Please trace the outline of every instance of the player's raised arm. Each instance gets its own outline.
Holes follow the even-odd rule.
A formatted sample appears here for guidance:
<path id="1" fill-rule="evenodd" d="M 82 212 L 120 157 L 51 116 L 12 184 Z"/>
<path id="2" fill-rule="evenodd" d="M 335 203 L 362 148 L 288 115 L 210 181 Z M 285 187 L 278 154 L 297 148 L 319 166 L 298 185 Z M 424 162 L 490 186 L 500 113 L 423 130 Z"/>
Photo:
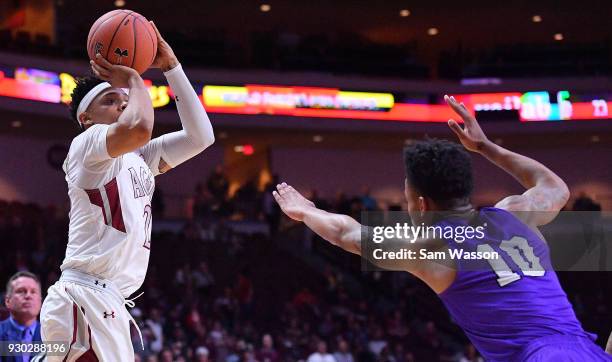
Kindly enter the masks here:
<path id="1" fill-rule="evenodd" d="M 121 106 L 124 108 L 117 121 L 109 127 L 106 137 L 106 143 L 108 154 L 112 157 L 117 157 L 125 153 L 135 150 L 150 141 L 154 121 L 153 108 L 149 94 L 140 75 L 134 69 L 124 66 L 111 64 L 98 53 L 95 61 L 90 61 L 94 74 L 99 78 L 108 82 L 115 88 L 129 88 L 129 100 Z M 88 120 L 80 120 L 83 124 Z"/>
<path id="2" fill-rule="evenodd" d="M 569 199 L 569 190 L 564 181 L 552 171 L 540 163 L 532 159 L 508 150 L 488 140 L 477 121 L 462 104 L 460 104 L 452 97 L 445 96 L 446 103 L 464 120 L 464 129 L 455 120 L 449 120 L 449 125 L 466 149 L 479 153 L 514 177 L 527 191 L 520 195 L 509 196 L 498 202 L 495 206 L 512 212 L 529 225 L 534 226 L 544 225 L 553 220 Z"/>
<path id="3" fill-rule="evenodd" d="M 296 221 L 303 222 L 316 233 L 324 239 L 335 245 L 340 247 L 345 250 L 355 254 L 361 255 L 361 225 L 355 220 L 347 215 L 335 214 L 317 208 L 311 201 L 307 199 L 291 186 L 284 183 L 277 185 L 277 190 L 272 193 L 284 213 L 290 218 Z"/>
<path id="4" fill-rule="evenodd" d="M 161 159 L 158 171 L 163 172 L 182 163 L 198 154 L 214 143 L 215 139 L 211 122 L 200 100 L 185 74 L 182 67 L 170 46 L 163 38 L 153 22 L 151 23 L 158 37 L 158 51 L 152 66 L 162 70 L 174 95 L 183 130 L 161 136 Z"/>
<path id="5" fill-rule="evenodd" d="M 362 225 L 354 219 L 346 215 L 332 213 L 319 209 L 290 185 L 282 182 L 272 194 L 284 213 L 290 218 L 303 223 L 322 238 L 334 245 L 354 254 L 365 256 L 373 264 L 381 268 L 393 270 L 400 270 L 417 273 L 422 264 L 421 260 L 381 259 L 376 259 L 369 255 L 362 255 Z M 408 250 L 417 250 L 424 248 L 436 249 L 440 246 L 437 241 L 418 240 L 414 243 L 398 239 L 385 239 L 384 250 L 388 252 L 396 252 L 403 249 Z"/>

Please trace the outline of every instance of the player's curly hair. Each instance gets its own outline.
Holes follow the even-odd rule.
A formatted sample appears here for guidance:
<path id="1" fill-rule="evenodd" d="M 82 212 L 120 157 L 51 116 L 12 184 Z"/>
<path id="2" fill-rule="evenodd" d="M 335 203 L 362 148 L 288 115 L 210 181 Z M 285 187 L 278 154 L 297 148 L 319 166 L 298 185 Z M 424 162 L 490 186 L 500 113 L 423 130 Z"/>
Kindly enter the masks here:
<path id="1" fill-rule="evenodd" d="M 428 139 L 423 141 L 418 141 L 408 145 L 404 149 L 405 172 L 409 185 L 422 195 L 434 200 L 440 207 L 451 207 L 455 205 L 469 202 L 469 198 L 473 190 L 473 179 L 470 155 L 462 146 L 449 141 L 437 139 Z"/>
<path id="2" fill-rule="evenodd" d="M 76 86 L 73 91 L 71 95 L 72 99 L 69 105 L 70 116 L 81 133 L 84 129 L 77 117 L 77 110 L 80 103 L 87 93 L 96 86 L 104 81 L 100 79 L 93 76 L 85 76 L 87 77 L 77 78 L 76 81 Z"/>

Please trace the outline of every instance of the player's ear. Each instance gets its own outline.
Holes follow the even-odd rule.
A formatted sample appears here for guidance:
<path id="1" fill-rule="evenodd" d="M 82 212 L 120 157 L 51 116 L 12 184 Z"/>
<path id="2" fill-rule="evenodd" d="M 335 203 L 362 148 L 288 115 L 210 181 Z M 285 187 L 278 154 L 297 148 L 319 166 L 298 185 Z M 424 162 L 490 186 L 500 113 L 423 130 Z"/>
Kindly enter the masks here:
<path id="1" fill-rule="evenodd" d="M 424 214 L 427 210 L 427 202 L 423 196 L 419 196 L 418 199 L 418 205 L 421 216 L 424 216 Z"/>
<path id="2" fill-rule="evenodd" d="M 86 128 L 94 123 L 93 122 L 90 117 L 88 113 L 89 112 L 83 112 L 79 117 L 79 121 L 83 128 Z"/>

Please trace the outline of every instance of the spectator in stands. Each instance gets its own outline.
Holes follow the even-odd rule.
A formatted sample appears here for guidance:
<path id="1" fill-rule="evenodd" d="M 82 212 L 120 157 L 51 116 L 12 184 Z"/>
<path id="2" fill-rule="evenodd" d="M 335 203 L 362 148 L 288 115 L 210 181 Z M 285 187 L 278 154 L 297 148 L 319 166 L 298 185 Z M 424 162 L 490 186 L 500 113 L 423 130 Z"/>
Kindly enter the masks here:
<path id="1" fill-rule="evenodd" d="M 311 293 L 310 289 L 308 287 L 304 287 L 295 295 L 293 299 L 293 303 L 296 307 L 307 306 L 314 306 L 318 302 L 316 297 L 315 295 Z"/>
<path id="2" fill-rule="evenodd" d="M 333 356 L 334 356 L 336 362 L 354 362 L 354 360 L 353 356 L 350 351 L 349 348 L 348 342 L 344 339 L 340 339 L 338 342 L 338 348 L 336 352 L 335 352 Z"/>
<path id="3" fill-rule="evenodd" d="M 215 283 L 215 277 L 211 274 L 207 263 L 202 260 L 199 264 L 198 268 L 193 271 L 192 275 L 192 279 L 197 290 L 201 294 L 205 296 L 209 295 L 211 289 Z"/>
<path id="4" fill-rule="evenodd" d="M 193 198 L 192 211 L 193 218 L 198 222 L 203 223 L 210 222 L 213 207 L 217 201 L 213 199 L 211 193 L 198 182 L 195 189 L 195 194 Z"/>
<path id="5" fill-rule="evenodd" d="M 224 169 L 222 165 L 217 165 L 213 173 L 209 177 L 207 181 L 207 186 L 208 190 L 217 201 L 222 201 L 226 198 L 229 187 L 229 182 L 226 176 Z"/>
<path id="6" fill-rule="evenodd" d="M 370 191 L 369 187 L 364 187 L 363 190 L 361 197 L 361 203 L 365 211 L 372 211 L 377 209 L 377 203 L 375 199 L 370 195 Z"/>
<path id="7" fill-rule="evenodd" d="M 317 346 L 317 350 L 308 357 L 307 362 L 335 362 L 334 358 L 331 354 L 327 352 L 327 346 L 326 342 L 321 340 L 322 341 L 318 341 Z"/>
<path id="8" fill-rule="evenodd" d="M 339 191 L 336 196 L 336 198 L 333 205 L 333 209 L 337 212 L 339 213 L 350 214 L 351 210 L 351 201 L 343 191 Z"/>
<path id="9" fill-rule="evenodd" d="M 209 351 L 205 346 L 201 346 L 197 348 L 195 352 L 197 362 L 209 362 Z"/>
<path id="10" fill-rule="evenodd" d="M 242 185 L 236 192 L 234 196 L 234 200 L 236 208 L 242 218 L 253 219 L 257 217 L 260 210 L 260 205 L 258 201 L 260 200 L 260 196 L 255 179 L 251 179 Z"/>
<path id="11" fill-rule="evenodd" d="M 376 356 L 380 355 L 382 350 L 387 347 L 388 344 L 384 337 L 384 334 L 382 328 L 378 327 L 377 327 L 372 338 L 368 344 L 368 347 L 370 351 L 371 352 Z"/>
<path id="12" fill-rule="evenodd" d="M 381 351 L 378 356 L 377 358 L 377 362 L 396 362 L 395 356 L 391 353 L 388 345 L 386 345 Z"/>
<path id="13" fill-rule="evenodd" d="M 331 204 L 325 199 L 321 197 L 320 197 L 319 193 L 316 189 L 312 189 L 310 193 L 310 198 L 309 198 L 318 208 L 326 210 L 331 210 L 332 208 Z"/>
<path id="14" fill-rule="evenodd" d="M 163 336 L 163 321 L 162 316 L 160 310 L 156 308 L 152 308 L 150 311 L 150 318 L 145 321 L 146 326 L 150 329 L 151 333 L 151 339 L 149 347 L 153 353 L 158 353 L 162 350 L 164 341 Z"/>
<path id="15" fill-rule="evenodd" d="M 272 192 L 276 189 L 276 185 L 279 183 L 279 179 L 278 175 L 274 175 L 271 181 L 265 186 L 263 195 L 262 206 L 263 212 L 270 229 L 270 234 L 273 238 L 275 236 L 278 230 L 282 214 L 277 202 L 274 199 Z"/>
<path id="16" fill-rule="evenodd" d="M 425 329 L 423 330 L 420 336 L 422 347 L 425 348 L 421 351 L 425 354 L 421 356 L 420 355 L 419 359 L 433 360 L 437 360 L 443 352 L 443 348 L 442 339 L 441 339 L 436 326 L 433 321 L 428 321 L 425 325 Z"/>
<path id="17" fill-rule="evenodd" d="M 474 346 L 470 343 L 470 344 L 466 345 L 464 355 L 460 357 L 459 362 L 484 362 L 484 359 L 479 355 Z"/>
<path id="18" fill-rule="evenodd" d="M 387 323 L 387 331 L 390 336 L 400 339 L 408 335 L 410 331 L 407 323 L 402 316 L 402 312 L 400 310 L 396 310 L 393 315 L 393 316 Z"/>
<path id="19" fill-rule="evenodd" d="M 41 291 L 41 285 L 38 277 L 33 273 L 26 271 L 19 271 L 9 278 L 6 287 L 5 304 L 10 314 L 9 318 L 0 323 L 0 341 L 24 342 L 25 343 L 41 341 L 40 324 L 37 319 L 41 309 L 42 300 Z M 4 362 L 21 360 L 28 361 L 28 356 L 21 359 L 5 357 L 0 356 L 0 361 Z"/>
<path id="20" fill-rule="evenodd" d="M 248 316 L 251 310 L 253 299 L 253 284 L 249 276 L 249 270 L 245 268 L 239 273 L 237 283 L 235 290 L 235 294 L 239 304 L 241 313 Z"/>
<path id="21" fill-rule="evenodd" d="M 601 211 L 601 205 L 597 203 L 592 199 L 585 194 L 586 193 L 581 193 L 577 199 L 575 201 L 572 208 L 573 211 Z"/>
<path id="22" fill-rule="evenodd" d="M 253 351 L 250 349 L 246 349 L 245 351 L 244 349 L 243 355 L 242 362 L 258 362 L 254 355 Z"/>
<path id="23" fill-rule="evenodd" d="M 265 334 L 262 338 L 262 346 L 258 352 L 256 353 L 256 357 L 259 362 L 278 362 L 280 358 L 278 352 L 274 349 L 272 336 L 269 334 Z"/>
<path id="24" fill-rule="evenodd" d="M 167 348 L 161 352 L 161 357 L 160 361 L 163 362 L 173 362 L 174 358 L 173 357 L 172 350 L 171 350 Z"/>

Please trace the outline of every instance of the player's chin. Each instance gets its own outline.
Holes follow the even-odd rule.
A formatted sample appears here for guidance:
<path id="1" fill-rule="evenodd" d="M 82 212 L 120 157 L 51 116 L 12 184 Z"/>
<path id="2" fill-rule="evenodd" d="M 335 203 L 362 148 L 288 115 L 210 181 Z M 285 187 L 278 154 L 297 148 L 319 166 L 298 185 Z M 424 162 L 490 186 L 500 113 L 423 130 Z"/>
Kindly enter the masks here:
<path id="1" fill-rule="evenodd" d="M 109 125 L 116 123 L 119 119 L 121 114 L 120 112 L 116 114 L 114 114 L 110 116 L 103 122 L 100 122 Z"/>

